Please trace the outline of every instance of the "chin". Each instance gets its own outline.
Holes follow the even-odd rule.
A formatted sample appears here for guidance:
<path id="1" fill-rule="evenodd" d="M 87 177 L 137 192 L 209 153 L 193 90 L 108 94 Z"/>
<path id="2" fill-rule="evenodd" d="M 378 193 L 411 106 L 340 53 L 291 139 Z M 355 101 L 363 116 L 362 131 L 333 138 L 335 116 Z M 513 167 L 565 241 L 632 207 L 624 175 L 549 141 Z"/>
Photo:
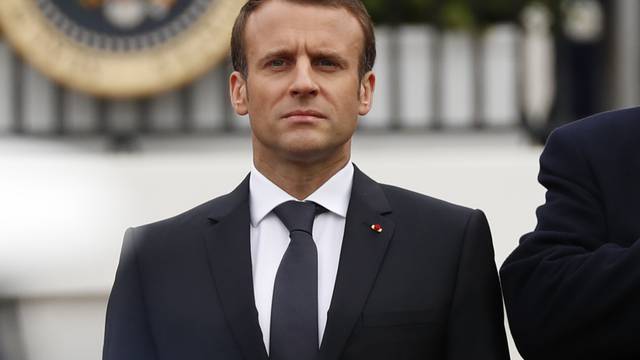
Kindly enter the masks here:
<path id="1" fill-rule="evenodd" d="M 342 151 L 342 146 L 334 143 L 329 143 L 325 141 L 313 141 L 310 139 L 298 139 L 299 141 L 288 143 L 283 149 L 283 151 L 290 160 L 305 162 L 317 162 L 331 157 L 337 153 Z"/>
<path id="2" fill-rule="evenodd" d="M 281 148 L 293 153 L 304 152 L 309 152 L 320 151 L 331 146 L 327 138 L 319 134 L 307 132 L 295 132 L 281 138 Z"/>
<path id="3" fill-rule="evenodd" d="M 306 145 L 286 147 L 288 148 L 284 151 L 286 155 L 290 160 L 303 161 L 308 162 L 320 160 L 326 156 L 326 154 L 331 152 L 324 148 L 320 147 L 309 146 L 307 143 Z"/>

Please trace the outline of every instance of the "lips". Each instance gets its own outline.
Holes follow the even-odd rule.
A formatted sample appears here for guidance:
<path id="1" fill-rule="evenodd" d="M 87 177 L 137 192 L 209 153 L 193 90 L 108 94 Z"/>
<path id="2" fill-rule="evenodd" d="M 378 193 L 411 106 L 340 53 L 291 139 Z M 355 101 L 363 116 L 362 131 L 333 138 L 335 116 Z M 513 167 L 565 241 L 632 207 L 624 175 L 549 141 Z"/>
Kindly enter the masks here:
<path id="1" fill-rule="evenodd" d="M 327 117 L 323 114 L 314 110 L 295 110 L 284 114 L 283 118 L 299 122 L 317 121 L 319 119 L 323 119 Z"/>

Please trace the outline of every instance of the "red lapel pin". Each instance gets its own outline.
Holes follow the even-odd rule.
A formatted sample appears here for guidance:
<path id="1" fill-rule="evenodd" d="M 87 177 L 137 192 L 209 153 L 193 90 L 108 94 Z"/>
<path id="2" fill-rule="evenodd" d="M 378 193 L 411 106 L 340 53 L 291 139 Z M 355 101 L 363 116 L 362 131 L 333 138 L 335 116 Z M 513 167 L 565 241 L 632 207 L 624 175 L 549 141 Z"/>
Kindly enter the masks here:
<path id="1" fill-rule="evenodd" d="M 370 226 L 371 230 L 376 231 L 374 232 L 380 233 L 384 230 L 383 229 L 381 225 L 376 223 L 377 224 L 373 224 Z"/>

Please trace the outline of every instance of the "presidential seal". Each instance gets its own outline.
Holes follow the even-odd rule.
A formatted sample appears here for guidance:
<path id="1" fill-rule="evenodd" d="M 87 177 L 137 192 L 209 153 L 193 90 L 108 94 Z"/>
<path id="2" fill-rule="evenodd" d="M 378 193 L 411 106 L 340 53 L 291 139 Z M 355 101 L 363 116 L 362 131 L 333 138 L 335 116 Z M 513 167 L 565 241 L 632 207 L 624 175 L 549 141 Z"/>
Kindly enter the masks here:
<path id="1" fill-rule="evenodd" d="M 67 86 L 99 96 L 117 98 L 126 98 L 146 96 L 174 88 L 189 82 L 203 74 L 227 55 L 232 24 L 243 2 L 239 0 L 0 0 L 0 24 L 6 38 L 27 61 L 53 79 Z"/>

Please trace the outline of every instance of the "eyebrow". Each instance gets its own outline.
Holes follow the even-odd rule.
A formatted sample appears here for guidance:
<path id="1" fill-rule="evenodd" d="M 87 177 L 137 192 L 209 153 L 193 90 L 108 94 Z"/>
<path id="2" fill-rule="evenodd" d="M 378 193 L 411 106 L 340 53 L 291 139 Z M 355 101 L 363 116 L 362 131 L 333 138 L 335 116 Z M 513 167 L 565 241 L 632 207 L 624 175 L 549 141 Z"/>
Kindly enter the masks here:
<path id="1" fill-rule="evenodd" d="M 285 49 L 275 49 L 267 52 L 264 56 L 259 59 L 259 63 L 262 63 L 270 59 L 277 58 L 291 58 L 293 53 L 293 52 L 290 51 Z"/>
<path id="2" fill-rule="evenodd" d="M 349 64 L 346 58 L 336 51 L 324 49 L 317 50 L 310 51 L 310 55 L 312 59 L 325 58 L 331 59 L 341 64 L 345 65 Z M 286 49 L 277 49 L 277 48 L 267 52 L 264 56 L 260 58 L 259 63 L 262 63 L 270 59 L 277 58 L 291 58 L 295 57 L 294 52 Z"/>
<path id="3" fill-rule="evenodd" d="M 348 63 L 347 59 L 341 54 L 336 51 L 320 49 L 320 50 L 310 52 L 313 59 L 314 58 L 326 58 L 334 60 L 340 63 L 340 64 L 347 65 Z"/>

